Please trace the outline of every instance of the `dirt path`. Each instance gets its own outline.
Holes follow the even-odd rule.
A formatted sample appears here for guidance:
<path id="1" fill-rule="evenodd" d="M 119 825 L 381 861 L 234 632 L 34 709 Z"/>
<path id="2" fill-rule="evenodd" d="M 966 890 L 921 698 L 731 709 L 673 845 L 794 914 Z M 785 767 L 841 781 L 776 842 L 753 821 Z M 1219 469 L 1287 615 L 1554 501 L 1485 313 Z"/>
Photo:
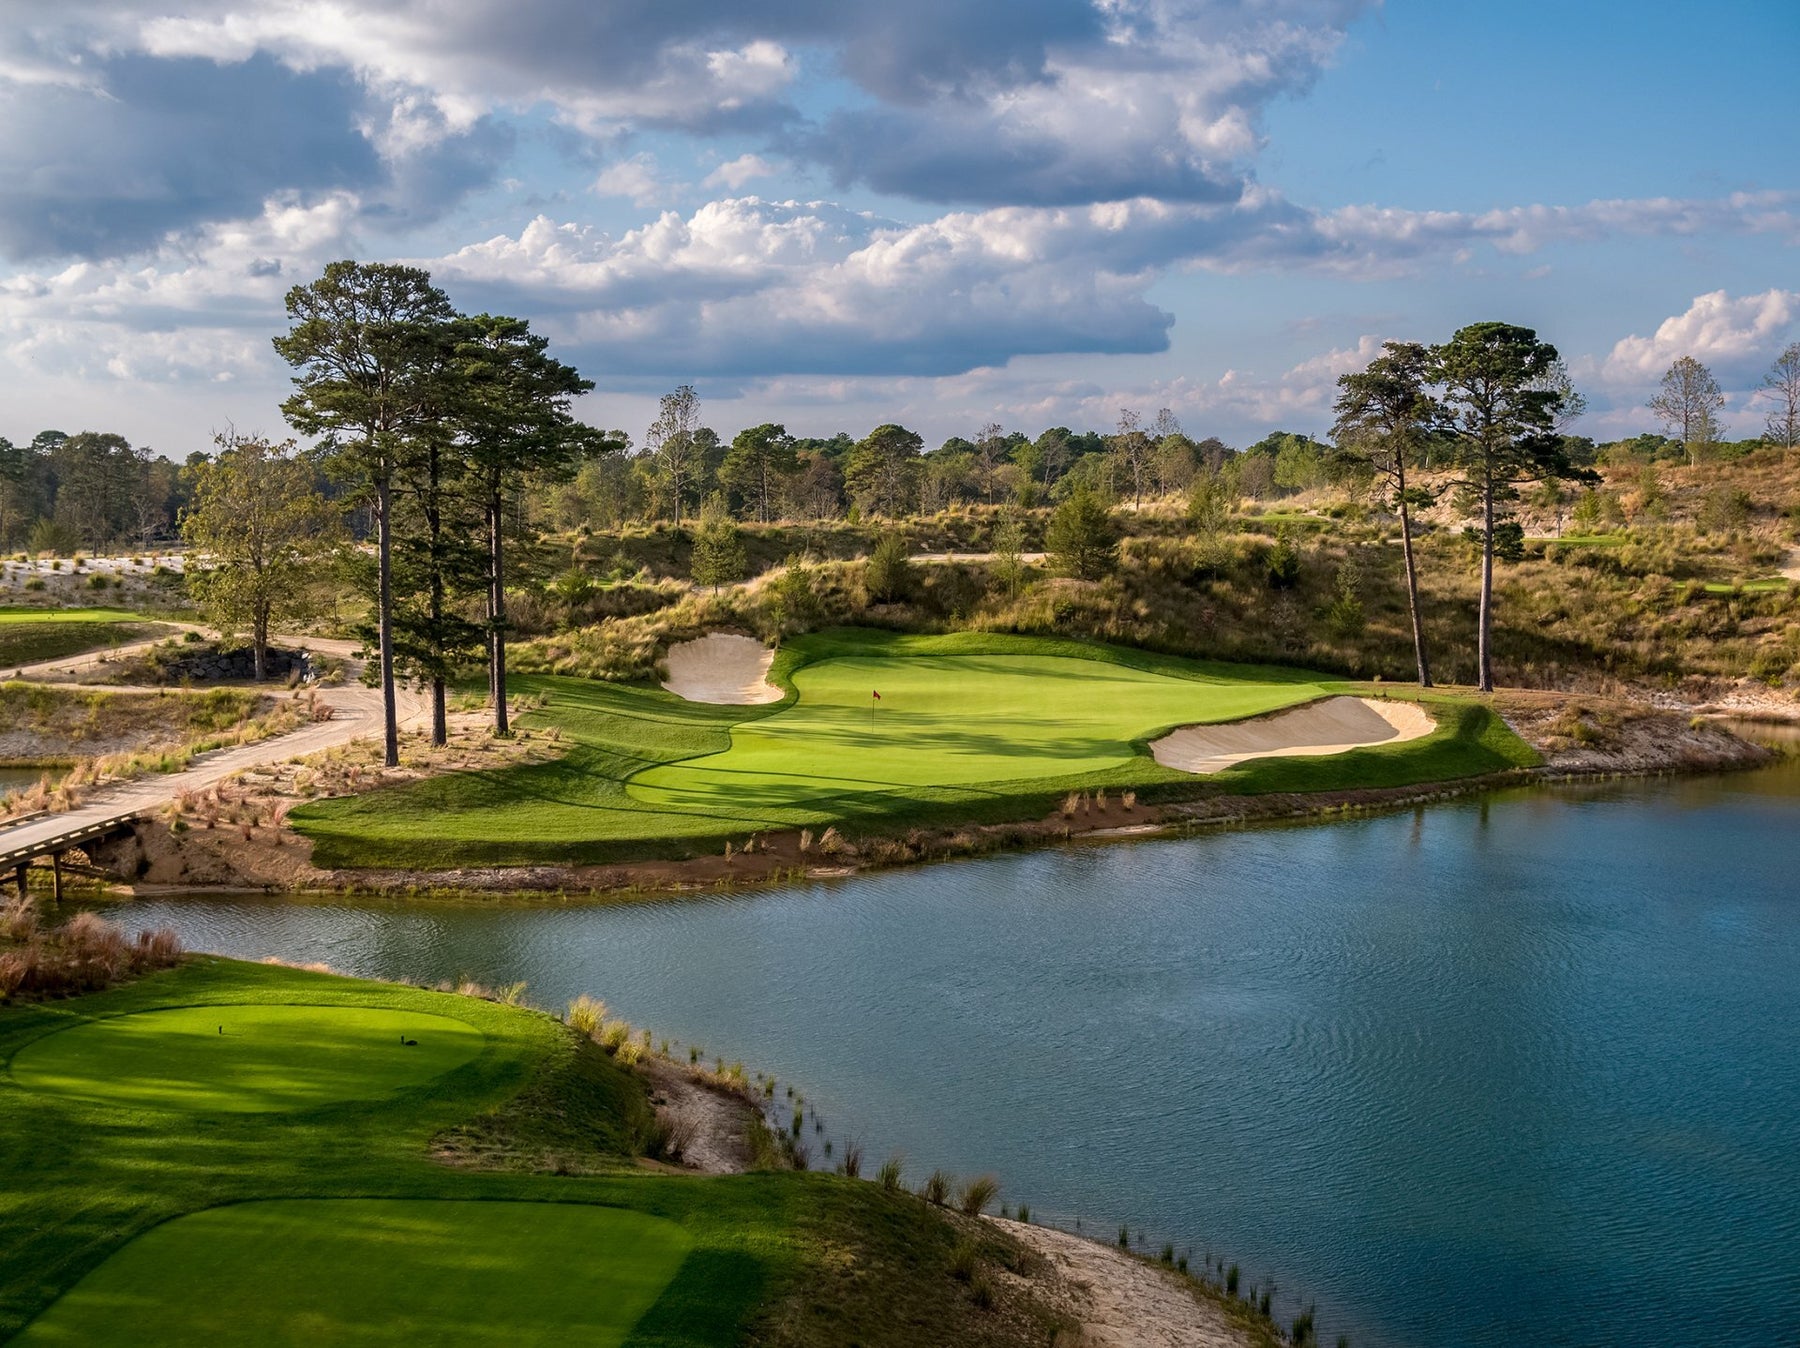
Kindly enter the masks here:
<path id="1" fill-rule="evenodd" d="M 1779 574 L 1786 578 L 1793 580 L 1800 580 L 1800 547 L 1789 548 L 1786 561 Z"/>
<path id="2" fill-rule="evenodd" d="M 1081 1322 L 1085 1343 L 1093 1348 L 1249 1348 L 1253 1341 L 1229 1322 L 1222 1311 L 1201 1299 L 1175 1275 L 1111 1247 L 1054 1229 L 998 1218 L 988 1218 L 1043 1256 L 1055 1271 L 1059 1286 L 1047 1294 L 1066 1303 L 1060 1308 Z"/>
<path id="3" fill-rule="evenodd" d="M 167 629 L 157 636 L 91 651 L 76 656 L 24 664 L 6 672 L 9 677 L 19 677 L 29 680 L 60 679 L 147 652 L 176 633 L 204 631 L 200 627 L 188 623 L 155 619 L 145 619 Z"/>
<path id="4" fill-rule="evenodd" d="M 319 701 L 331 709 L 331 717 L 282 736 L 201 754 L 182 772 L 155 775 L 105 788 L 76 809 L 26 819 L 10 826 L 0 826 L 0 850 L 28 846 L 81 828 L 158 809 L 185 791 L 198 791 L 242 770 L 314 753 L 381 732 L 383 719 L 380 691 L 354 684 L 319 690 Z M 403 691 L 398 702 L 403 724 L 422 719 L 427 708 L 424 699 Z"/>

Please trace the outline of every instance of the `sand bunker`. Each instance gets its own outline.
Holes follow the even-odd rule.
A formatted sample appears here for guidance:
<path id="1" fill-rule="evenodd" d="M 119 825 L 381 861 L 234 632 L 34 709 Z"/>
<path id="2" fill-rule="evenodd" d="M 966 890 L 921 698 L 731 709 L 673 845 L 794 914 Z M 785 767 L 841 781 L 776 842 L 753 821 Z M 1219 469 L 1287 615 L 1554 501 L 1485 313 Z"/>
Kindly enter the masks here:
<path id="1" fill-rule="evenodd" d="M 751 705 L 775 702 L 782 698 L 784 692 L 766 681 L 774 652 L 751 637 L 717 633 L 671 646 L 667 653 L 668 677 L 661 686 L 688 701 L 723 705 Z"/>
<path id="2" fill-rule="evenodd" d="M 1376 744 L 1408 741 L 1428 735 L 1436 725 L 1416 703 L 1336 696 L 1249 721 L 1182 727 L 1150 745 L 1155 760 L 1165 766 L 1196 774 L 1214 773 L 1244 761 L 1266 757 L 1327 755 Z"/>

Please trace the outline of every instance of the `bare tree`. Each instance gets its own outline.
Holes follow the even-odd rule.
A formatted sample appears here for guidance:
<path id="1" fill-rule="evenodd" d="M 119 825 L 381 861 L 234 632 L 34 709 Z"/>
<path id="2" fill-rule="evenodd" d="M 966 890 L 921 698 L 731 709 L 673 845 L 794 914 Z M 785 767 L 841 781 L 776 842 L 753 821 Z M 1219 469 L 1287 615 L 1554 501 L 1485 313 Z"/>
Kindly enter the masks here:
<path id="1" fill-rule="evenodd" d="M 1790 454 L 1800 443 L 1800 341 L 1786 346 L 1762 381 L 1761 393 L 1772 400 L 1774 405 L 1768 417 L 1765 428 L 1765 438 L 1780 444 Z"/>
<path id="2" fill-rule="evenodd" d="M 1005 427 L 997 422 L 989 422 L 980 429 L 975 445 L 975 469 L 977 482 L 987 504 L 993 504 L 995 487 L 1000 466 L 1005 460 L 1008 448 Z"/>
<path id="3" fill-rule="evenodd" d="M 1153 464 L 1153 446 L 1150 436 L 1143 430 L 1139 414 L 1129 409 L 1121 409 L 1117 431 L 1111 439 L 1113 458 L 1131 482 L 1135 508 L 1140 506 L 1145 482 Z"/>
<path id="4" fill-rule="evenodd" d="M 700 401 L 693 386 L 685 384 L 661 398 L 659 415 L 648 431 L 645 446 L 658 474 L 669 487 L 673 504 L 674 524 L 681 525 L 684 499 L 694 480 L 698 466 L 695 440 L 699 424 Z"/>
<path id="5" fill-rule="evenodd" d="M 1646 404 L 1663 423 L 1672 436 L 1677 433 L 1688 454 L 1690 465 L 1697 465 L 1706 449 L 1717 441 L 1719 429 L 1717 414 L 1724 404 L 1724 398 L 1709 369 L 1691 355 L 1684 355 L 1673 363 L 1663 377 L 1658 393 Z"/>

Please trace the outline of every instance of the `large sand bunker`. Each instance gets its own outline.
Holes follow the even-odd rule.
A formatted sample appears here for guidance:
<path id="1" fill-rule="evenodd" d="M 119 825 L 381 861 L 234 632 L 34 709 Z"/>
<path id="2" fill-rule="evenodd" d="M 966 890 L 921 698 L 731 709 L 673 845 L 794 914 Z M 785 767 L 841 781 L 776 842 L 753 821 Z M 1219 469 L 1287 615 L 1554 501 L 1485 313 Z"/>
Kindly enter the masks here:
<path id="1" fill-rule="evenodd" d="M 754 705 L 779 701 L 784 693 L 766 680 L 775 653 L 751 637 L 717 633 L 671 646 L 667 653 L 668 676 L 662 687 L 689 701 L 725 705 Z"/>
<path id="2" fill-rule="evenodd" d="M 1261 718 L 1237 722 L 1183 727 L 1152 743 L 1151 750 L 1158 764 L 1195 774 L 1214 773 L 1244 761 L 1266 757 L 1327 755 L 1371 745 L 1412 740 L 1428 735 L 1436 723 L 1416 703 L 1335 696 Z"/>

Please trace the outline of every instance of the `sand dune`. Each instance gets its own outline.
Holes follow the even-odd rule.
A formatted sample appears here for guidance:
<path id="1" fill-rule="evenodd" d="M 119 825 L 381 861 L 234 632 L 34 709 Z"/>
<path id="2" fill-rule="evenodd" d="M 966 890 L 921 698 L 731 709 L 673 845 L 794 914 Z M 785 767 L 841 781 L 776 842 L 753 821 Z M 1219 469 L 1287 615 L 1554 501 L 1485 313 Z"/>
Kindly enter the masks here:
<path id="1" fill-rule="evenodd" d="M 1182 727 L 1150 745 L 1157 763 L 1193 774 L 1214 773 L 1241 762 L 1265 757 L 1329 755 L 1358 747 L 1417 739 L 1433 731 L 1435 723 L 1416 703 L 1340 696 L 1321 700 L 1253 720 Z"/>

